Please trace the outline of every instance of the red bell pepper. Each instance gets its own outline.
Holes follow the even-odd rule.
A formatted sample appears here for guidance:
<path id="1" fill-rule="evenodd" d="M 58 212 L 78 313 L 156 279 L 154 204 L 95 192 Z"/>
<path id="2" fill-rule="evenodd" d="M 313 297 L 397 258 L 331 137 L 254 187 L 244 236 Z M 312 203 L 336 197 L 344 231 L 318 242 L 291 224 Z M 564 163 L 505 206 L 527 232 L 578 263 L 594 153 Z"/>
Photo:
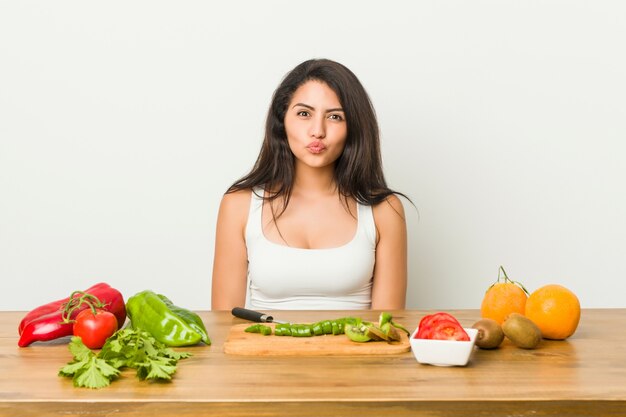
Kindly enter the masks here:
<path id="1" fill-rule="evenodd" d="M 82 295 L 87 294 L 95 297 L 104 304 L 103 309 L 114 314 L 118 322 L 118 330 L 124 324 L 126 317 L 125 303 L 122 295 L 119 291 L 105 283 L 99 283 L 82 292 L 73 293 L 70 297 L 38 307 L 28 313 L 22 320 L 18 329 L 20 336 L 18 343 L 19 347 L 25 347 L 36 341 L 48 341 L 73 334 L 73 320 L 80 311 L 90 308 L 88 303 L 81 303 L 73 308 L 67 309 L 68 304 L 75 303 Z"/>
<path id="2" fill-rule="evenodd" d="M 24 316 L 19 325 L 18 330 L 19 334 L 21 335 L 25 326 L 30 322 L 38 318 L 51 313 L 57 312 L 60 310 L 62 311 L 64 307 L 69 301 L 71 297 L 66 297 L 66 298 L 55 301 L 38 307 L 32 310 Z M 99 283 L 84 291 L 88 293 L 95 290 L 95 289 L 105 287 L 103 288 L 109 287 L 108 284 L 103 283 Z"/>

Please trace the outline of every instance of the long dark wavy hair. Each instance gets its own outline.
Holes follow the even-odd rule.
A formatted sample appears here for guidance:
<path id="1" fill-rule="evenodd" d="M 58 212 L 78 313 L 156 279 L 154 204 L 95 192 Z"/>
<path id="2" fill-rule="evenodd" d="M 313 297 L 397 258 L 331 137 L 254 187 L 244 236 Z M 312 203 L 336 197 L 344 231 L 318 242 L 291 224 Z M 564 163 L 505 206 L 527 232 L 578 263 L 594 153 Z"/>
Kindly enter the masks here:
<path id="1" fill-rule="evenodd" d="M 284 203 L 279 215 L 286 209 L 292 191 L 295 169 L 295 158 L 289 147 L 284 122 L 288 106 L 296 90 L 305 83 L 311 80 L 319 81 L 328 85 L 338 97 L 344 112 L 347 125 L 347 135 L 344 150 L 335 163 L 334 178 L 339 195 L 346 203 L 349 197 L 364 205 L 375 205 L 383 201 L 392 194 L 405 195 L 388 188 L 383 173 L 380 149 L 379 128 L 374 108 L 366 91 L 354 73 L 342 64 L 326 59 L 313 59 L 301 63 L 285 76 L 273 95 L 266 121 L 264 139 L 260 153 L 251 171 L 227 189 L 227 193 L 263 185 L 268 194 L 265 198 L 270 201 L 280 197 Z"/>

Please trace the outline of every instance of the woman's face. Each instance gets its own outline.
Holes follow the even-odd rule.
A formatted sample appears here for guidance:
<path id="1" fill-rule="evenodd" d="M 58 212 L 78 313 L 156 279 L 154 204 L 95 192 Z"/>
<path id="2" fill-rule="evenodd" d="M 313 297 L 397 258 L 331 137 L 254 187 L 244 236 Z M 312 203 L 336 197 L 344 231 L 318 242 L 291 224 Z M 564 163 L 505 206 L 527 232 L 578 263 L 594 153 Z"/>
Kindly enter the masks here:
<path id="1" fill-rule="evenodd" d="M 319 168 L 332 166 L 342 153 L 345 145 L 347 134 L 347 125 L 344 112 L 336 94 L 326 83 L 315 80 L 311 80 L 302 85 L 295 91 L 287 109 L 284 122 L 287 137 L 290 148 L 296 159 L 296 164 L 303 164 L 310 167 Z"/>

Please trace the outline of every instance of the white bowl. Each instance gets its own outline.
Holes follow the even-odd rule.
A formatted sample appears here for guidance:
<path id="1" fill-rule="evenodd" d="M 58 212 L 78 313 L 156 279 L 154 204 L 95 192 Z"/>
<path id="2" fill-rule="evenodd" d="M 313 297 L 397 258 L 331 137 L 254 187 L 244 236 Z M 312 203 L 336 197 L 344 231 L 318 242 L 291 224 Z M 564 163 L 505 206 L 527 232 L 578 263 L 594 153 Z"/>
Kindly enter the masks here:
<path id="1" fill-rule="evenodd" d="M 468 362 L 473 350 L 478 330 L 471 328 L 464 328 L 470 338 L 470 341 L 437 340 L 425 339 L 417 339 L 414 337 L 419 329 L 417 329 L 413 332 L 410 339 L 411 349 L 416 359 L 419 363 L 440 366 L 465 366 Z"/>

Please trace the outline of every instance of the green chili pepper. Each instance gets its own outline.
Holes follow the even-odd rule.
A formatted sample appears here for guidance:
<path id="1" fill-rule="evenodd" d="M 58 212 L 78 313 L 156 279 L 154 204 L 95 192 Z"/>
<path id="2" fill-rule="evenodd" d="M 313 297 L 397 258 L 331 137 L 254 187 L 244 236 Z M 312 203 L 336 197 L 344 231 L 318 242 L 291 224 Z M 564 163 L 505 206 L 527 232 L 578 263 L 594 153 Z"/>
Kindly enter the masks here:
<path id="1" fill-rule="evenodd" d="M 168 346 L 183 346 L 194 345 L 203 340 L 210 344 L 208 336 L 200 318 L 193 317 L 194 313 L 173 305 L 170 300 L 165 301 L 157 294 L 149 290 L 145 290 L 129 298 L 126 304 L 126 311 L 133 328 L 140 328 L 152 334 L 154 338 Z"/>
<path id="2" fill-rule="evenodd" d="M 309 337 L 313 336 L 313 334 L 310 326 L 301 324 L 291 325 L 291 335 L 295 337 Z"/>
<path id="3" fill-rule="evenodd" d="M 386 312 L 382 312 L 379 317 L 379 322 L 378 327 L 382 328 L 385 323 L 391 322 L 392 318 L 392 316 L 391 314 Z"/>
<path id="4" fill-rule="evenodd" d="M 322 324 L 318 322 L 319 323 L 315 323 L 312 327 L 313 334 L 316 336 L 319 336 L 324 334 L 323 328 Z"/>
<path id="5" fill-rule="evenodd" d="M 346 327 L 357 328 L 369 328 L 380 331 L 380 338 L 375 340 L 399 340 L 400 338 L 395 328 L 401 329 L 406 332 L 406 329 L 400 325 L 393 322 L 391 314 L 382 312 L 379 318 L 379 327 L 371 323 L 363 320 L 357 317 L 344 317 L 333 320 L 325 320 L 310 324 L 297 324 L 279 323 L 275 325 L 274 331 L 274 335 L 279 336 L 306 337 L 326 335 L 338 335 L 346 333 Z M 244 331 L 266 334 L 268 335 L 272 333 L 271 328 L 262 324 L 255 324 L 249 327 Z"/>
<path id="6" fill-rule="evenodd" d="M 291 336 L 291 332 L 290 325 L 288 324 L 277 324 L 275 328 L 275 335 L 280 336 Z"/>
<path id="7" fill-rule="evenodd" d="M 340 319 L 342 323 L 344 326 L 344 328 L 346 324 L 355 325 L 356 325 L 360 324 L 362 320 L 360 318 L 350 317 L 345 317 Z"/>
<path id="8" fill-rule="evenodd" d="M 410 335 L 410 333 L 406 328 L 399 324 L 393 321 L 390 321 L 390 322 L 392 326 L 402 330 L 403 331 L 408 335 Z"/>
<path id="9" fill-rule="evenodd" d="M 387 323 L 390 323 L 392 326 L 402 330 L 403 331 L 408 335 L 410 335 L 410 332 L 405 328 L 403 326 L 396 323 L 392 320 L 392 316 L 390 313 L 386 312 L 382 312 L 379 317 L 379 323 L 378 327 L 382 329 L 382 328 L 386 326 Z"/>
<path id="10" fill-rule="evenodd" d="M 271 335 L 272 333 L 272 329 L 268 326 L 261 324 L 256 324 L 250 326 L 245 329 L 245 332 L 255 333 L 259 333 L 263 335 Z"/>
<path id="11" fill-rule="evenodd" d="M 259 327 L 261 325 L 257 324 L 255 324 L 248 327 L 243 331 L 253 333 L 258 333 L 260 332 Z"/>
<path id="12" fill-rule="evenodd" d="M 337 322 L 337 334 L 344 334 L 345 332 L 345 326 L 346 326 L 344 321 L 342 320 L 341 320 Z"/>
<path id="13" fill-rule="evenodd" d="M 322 326 L 324 334 L 332 334 L 332 324 L 330 320 L 325 320 L 322 322 Z"/>

